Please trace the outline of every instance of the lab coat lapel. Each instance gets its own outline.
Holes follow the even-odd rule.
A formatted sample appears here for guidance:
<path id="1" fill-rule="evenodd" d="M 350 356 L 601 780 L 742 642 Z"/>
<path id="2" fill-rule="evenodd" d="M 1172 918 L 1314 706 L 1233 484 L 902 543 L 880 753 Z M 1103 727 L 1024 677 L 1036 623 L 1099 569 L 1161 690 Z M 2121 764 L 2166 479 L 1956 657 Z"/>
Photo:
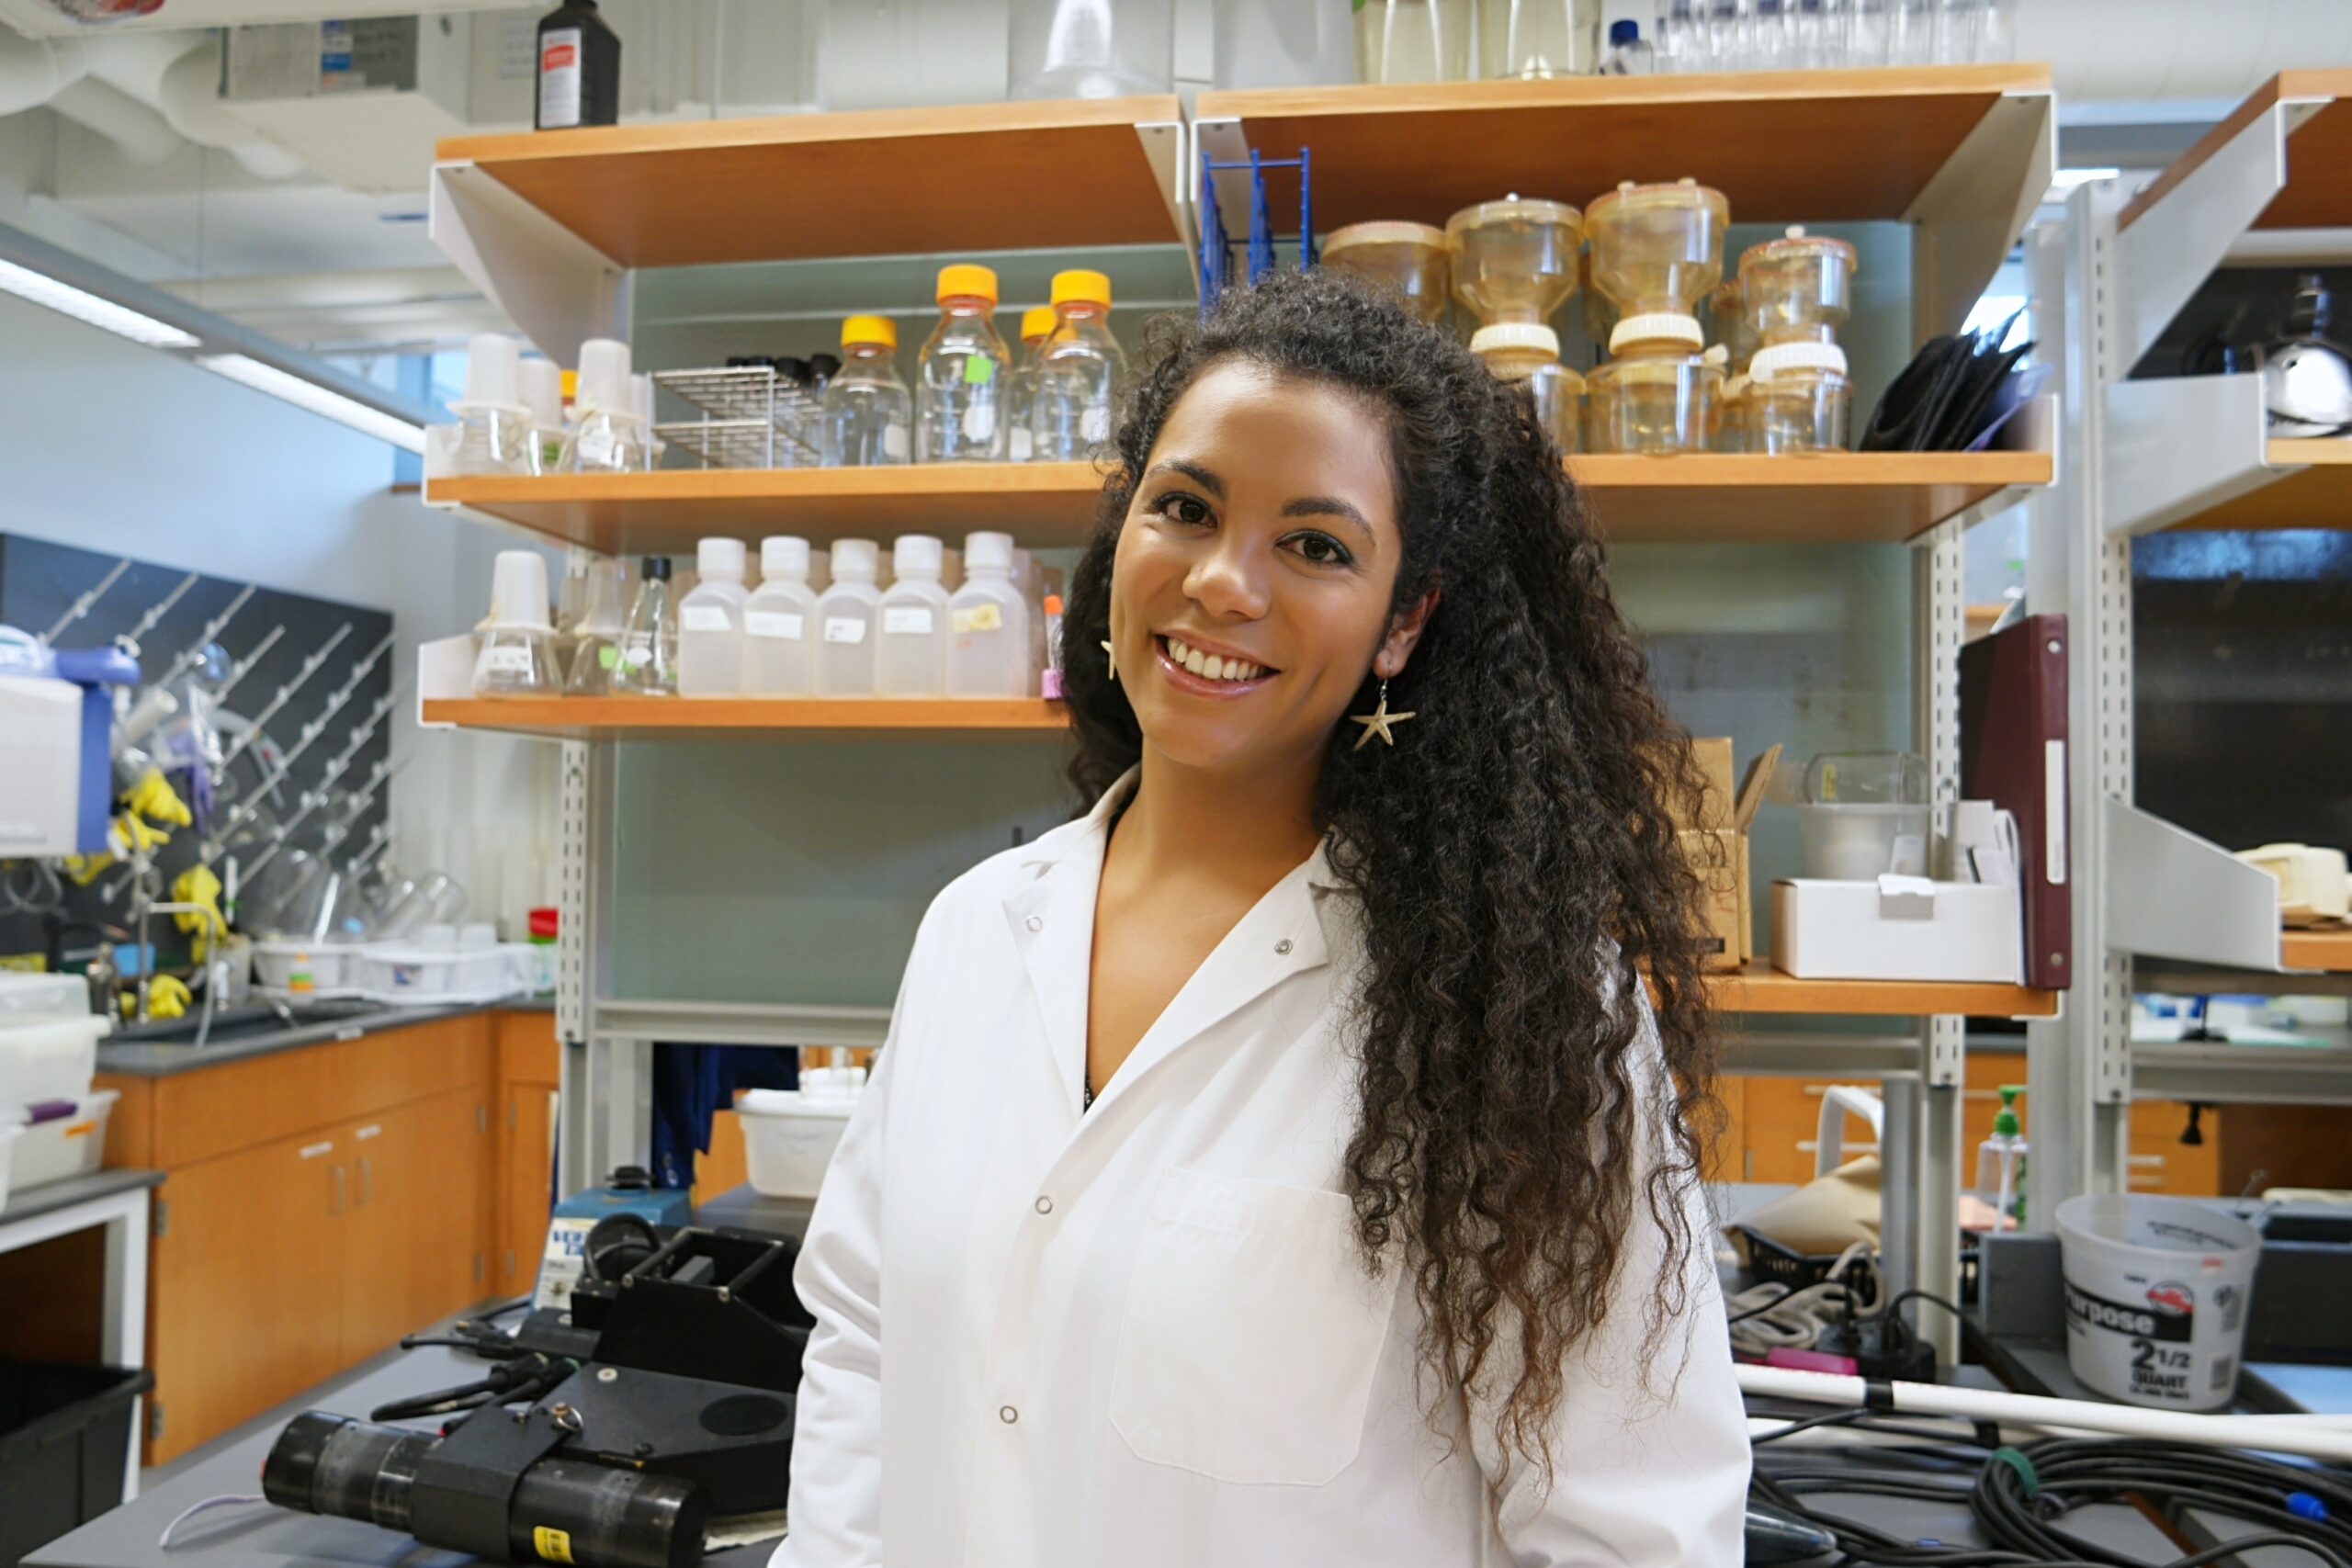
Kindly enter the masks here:
<path id="1" fill-rule="evenodd" d="M 1073 1119 L 1081 1114 L 1093 919 L 1111 813 L 1132 787 L 1139 770 L 1132 769 L 1106 792 L 1088 817 L 1038 840 L 1036 853 L 1023 863 L 1036 869 L 1036 879 L 1003 902 L 1010 934 L 1021 959 L 1038 1013 L 1055 1081 L 1061 1087 Z"/>

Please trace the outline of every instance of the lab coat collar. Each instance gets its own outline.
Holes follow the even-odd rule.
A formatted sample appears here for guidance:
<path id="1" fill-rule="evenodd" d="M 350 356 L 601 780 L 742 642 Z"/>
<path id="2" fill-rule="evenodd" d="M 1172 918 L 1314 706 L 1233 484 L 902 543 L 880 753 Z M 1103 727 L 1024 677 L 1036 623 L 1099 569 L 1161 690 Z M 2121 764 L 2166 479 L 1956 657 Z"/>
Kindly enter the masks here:
<path id="1" fill-rule="evenodd" d="M 1111 817 L 1136 785 L 1140 768 L 1132 768 L 1109 788 L 1087 817 L 1045 834 L 1020 863 L 1036 876 L 1003 902 L 1007 923 L 1039 1009 L 1044 1038 L 1074 1119 L 1082 1111 L 1093 920 Z M 1098 1106 L 1125 1092 L 1158 1063 L 1276 985 L 1331 961 L 1330 922 L 1347 917 L 1327 907 L 1331 893 L 1344 887 L 1331 870 L 1325 844 L 1318 843 L 1312 854 L 1247 912 L 1179 991 L 1097 1100 Z"/>

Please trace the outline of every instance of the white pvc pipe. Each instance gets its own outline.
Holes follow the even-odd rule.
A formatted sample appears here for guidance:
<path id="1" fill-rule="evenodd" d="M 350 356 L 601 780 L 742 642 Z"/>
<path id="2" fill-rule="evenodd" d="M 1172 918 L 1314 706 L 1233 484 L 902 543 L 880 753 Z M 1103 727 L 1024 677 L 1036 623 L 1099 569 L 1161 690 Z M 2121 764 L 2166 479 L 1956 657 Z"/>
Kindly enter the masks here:
<path id="1" fill-rule="evenodd" d="M 135 163 L 151 165 L 163 163 L 187 145 L 158 112 L 110 85 L 89 75 L 58 91 L 46 107 L 108 140 Z"/>
<path id="2" fill-rule="evenodd" d="M 11 115 L 49 103 L 57 94 L 83 77 L 88 72 L 85 46 L 78 39 L 30 39 L 0 26 L 0 116 Z"/>
<path id="3" fill-rule="evenodd" d="M 2352 1431 L 2260 1416 L 2208 1416 L 1993 1391 L 1895 1382 L 1878 1385 L 1890 1395 L 1894 1411 L 1945 1416 L 2041 1429 L 2169 1441 L 2211 1448 L 2253 1449 L 2292 1453 L 2338 1462 L 2352 1462 Z M 1861 1378 L 1743 1364 L 1735 1368 L 1739 1383 L 1746 1393 L 1837 1406 L 1857 1406 L 1867 1403 L 1871 1382 Z"/>

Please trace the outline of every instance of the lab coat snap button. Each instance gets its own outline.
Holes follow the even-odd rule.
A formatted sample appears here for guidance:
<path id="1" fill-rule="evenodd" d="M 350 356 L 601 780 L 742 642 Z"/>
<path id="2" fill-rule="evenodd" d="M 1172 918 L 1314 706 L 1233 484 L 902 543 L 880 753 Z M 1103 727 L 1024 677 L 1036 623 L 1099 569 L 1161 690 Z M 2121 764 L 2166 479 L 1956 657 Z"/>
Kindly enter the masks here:
<path id="1" fill-rule="evenodd" d="M 1008 1426 L 1016 1423 L 1018 1419 L 1018 1412 L 1014 1407 L 1008 1404 L 1001 1408 L 1000 1413 L 1001 1420 Z"/>
<path id="2" fill-rule="evenodd" d="M 1041 1215 L 1050 1214 L 1053 1209 L 1052 1200 L 1046 1196 L 1041 1196 L 1035 1201 L 1035 1212 Z"/>
<path id="3" fill-rule="evenodd" d="M 1026 922 L 1027 929 L 1034 933 L 1041 931 L 1044 923 L 1042 918 L 1035 915 L 1029 917 Z"/>
<path id="4" fill-rule="evenodd" d="M 1275 950 L 1278 955 L 1288 955 L 1293 950 L 1293 942 L 1288 939 L 1283 939 L 1277 942 L 1275 945 Z"/>

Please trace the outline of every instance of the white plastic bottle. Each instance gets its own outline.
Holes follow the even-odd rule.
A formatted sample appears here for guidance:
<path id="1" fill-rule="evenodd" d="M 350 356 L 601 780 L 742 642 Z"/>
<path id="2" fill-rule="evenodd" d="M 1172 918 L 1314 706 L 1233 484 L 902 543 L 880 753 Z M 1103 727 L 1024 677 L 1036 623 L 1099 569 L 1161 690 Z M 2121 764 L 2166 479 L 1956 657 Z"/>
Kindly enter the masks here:
<path id="1" fill-rule="evenodd" d="M 1997 1227 L 2022 1226 L 2023 1217 L 2018 1197 L 2028 1148 L 2014 1105 L 2024 1086 L 2006 1085 L 2000 1087 L 2001 1107 L 1995 1119 L 1992 1134 L 1980 1144 L 1976 1180 L 1976 1195 L 1996 1212 Z"/>
<path id="2" fill-rule="evenodd" d="M 806 538 L 776 535 L 763 540 L 761 549 L 762 584 L 748 597 L 743 613 L 742 692 L 751 696 L 806 696 L 810 690 L 810 650 L 817 633 L 817 596 L 808 584 L 810 548 Z"/>
<path id="3" fill-rule="evenodd" d="M 944 542 L 932 536 L 910 535 L 897 538 L 893 552 L 893 583 L 879 597 L 879 643 L 876 656 L 876 693 L 884 696 L 938 696 L 944 691 L 946 631 L 949 595 L 941 580 L 944 559 Z"/>
<path id="4" fill-rule="evenodd" d="M 942 318 L 921 351 L 918 368 L 916 457 L 919 462 L 1003 460 L 1008 450 L 1003 408 L 1012 358 L 991 321 L 999 293 L 996 274 L 986 266 L 957 264 L 940 270 L 935 292 Z"/>
<path id="5" fill-rule="evenodd" d="M 1109 278 L 1102 272 L 1073 268 L 1055 275 L 1051 290 L 1057 319 L 1054 330 L 1039 351 L 1031 401 L 1032 455 L 1038 461 L 1084 459 L 1111 436 L 1115 400 L 1125 378 L 1125 355 L 1106 326 L 1111 297 Z"/>
<path id="6" fill-rule="evenodd" d="M 875 582 L 878 563 L 878 547 L 872 540 L 841 539 L 831 548 L 831 582 L 817 603 L 820 631 L 812 676 L 812 693 L 819 696 L 867 697 L 875 694 L 876 635 L 879 593 Z"/>
<path id="7" fill-rule="evenodd" d="M 741 691 L 746 551 L 741 540 L 713 536 L 698 542 L 696 560 L 698 584 L 680 601 L 678 691 L 683 697 L 734 696 Z"/>
<path id="8" fill-rule="evenodd" d="M 1032 687 L 1030 615 L 1023 593 L 1012 576 L 1014 551 L 1010 535 L 995 532 L 977 532 L 967 536 L 965 547 L 966 581 L 948 601 L 949 637 L 946 658 L 946 690 L 951 696 L 1025 696 Z"/>

